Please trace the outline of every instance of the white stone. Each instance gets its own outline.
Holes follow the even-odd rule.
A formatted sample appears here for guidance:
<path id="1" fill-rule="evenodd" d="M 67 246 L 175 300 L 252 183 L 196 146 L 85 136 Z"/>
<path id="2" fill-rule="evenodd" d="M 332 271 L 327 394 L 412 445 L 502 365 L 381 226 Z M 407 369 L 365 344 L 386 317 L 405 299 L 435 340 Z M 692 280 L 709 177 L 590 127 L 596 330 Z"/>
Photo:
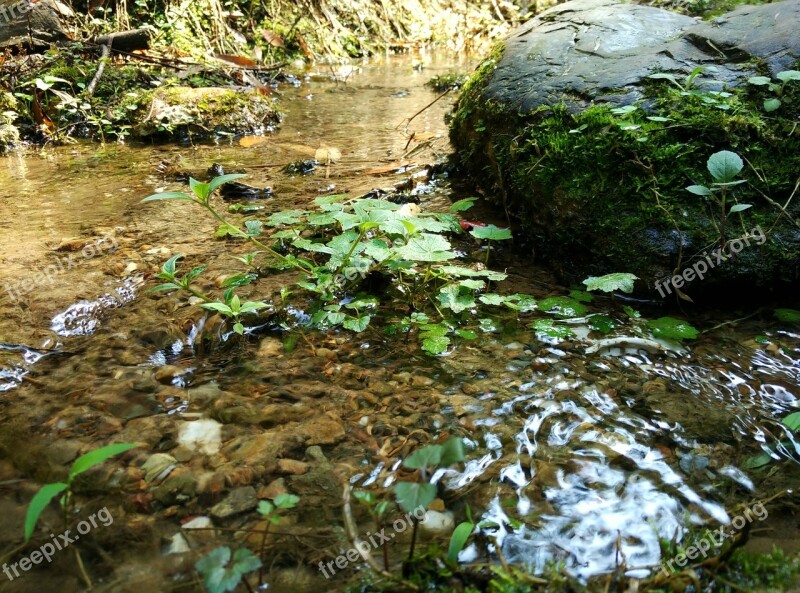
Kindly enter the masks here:
<path id="1" fill-rule="evenodd" d="M 191 450 L 196 450 L 202 453 L 210 455 L 217 453 L 221 446 L 221 424 L 213 419 L 203 419 L 190 422 L 183 422 L 179 428 L 178 443 Z"/>

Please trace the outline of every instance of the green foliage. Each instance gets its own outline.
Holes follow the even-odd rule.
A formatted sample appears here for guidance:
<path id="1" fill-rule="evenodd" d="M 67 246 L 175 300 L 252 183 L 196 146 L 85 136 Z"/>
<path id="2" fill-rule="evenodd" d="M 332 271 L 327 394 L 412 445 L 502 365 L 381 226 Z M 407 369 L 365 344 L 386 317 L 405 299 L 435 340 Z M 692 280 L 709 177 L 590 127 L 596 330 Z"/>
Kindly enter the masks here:
<path id="1" fill-rule="evenodd" d="M 448 549 L 448 560 L 455 563 L 458 559 L 458 554 L 463 549 L 467 542 L 475 527 L 474 523 L 470 521 L 466 521 L 459 524 L 452 533 Z"/>
<path id="2" fill-rule="evenodd" d="M 82 455 L 74 461 L 68 474 L 67 482 L 58 482 L 45 485 L 36 494 L 29 504 L 26 515 L 24 529 L 25 542 L 29 541 L 32 536 L 39 518 L 44 510 L 57 495 L 62 494 L 61 501 L 62 508 L 66 510 L 66 506 L 71 499 L 74 481 L 79 475 L 112 457 L 139 445 L 132 443 L 119 443 L 109 445 Z"/>
<path id="3" fill-rule="evenodd" d="M 280 520 L 278 513 L 281 510 L 285 510 L 294 508 L 300 500 L 299 496 L 286 493 L 282 493 L 275 497 L 272 502 L 265 500 L 261 500 L 258 505 L 257 510 L 262 517 L 274 525 L 278 524 Z"/>
<path id="4" fill-rule="evenodd" d="M 554 315 L 559 318 L 572 318 L 584 316 L 588 310 L 585 305 L 571 298 L 558 296 L 559 297 L 550 297 L 541 301 L 539 305 L 540 310 Z"/>
<path id="5" fill-rule="evenodd" d="M 254 571 L 262 566 L 262 561 L 247 548 L 241 548 L 231 555 L 231 548 L 224 546 L 215 549 L 198 561 L 195 565 L 196 570 L 203 576 L 203 583 L 208 593 L 224 593 L 233 591 L 238 587 L 245 575 Z"/>
<path id="6" fill-rule="evenodd" d="M 425 481 L 428 475 L 438 468 L 448 467 L 464 460 L 463 440 L 458 437 L 453 437 L 441 445 L 428 445 L 416 451 L 402 462 L 406 468 L 419 470 L 421 476 Z M 394 487 L 395 496 L 399 506 L 406 512 L 411 512 L 420 507 L 425 508 L 436 498 L 437 490 L 436 484 L 400 481 Z"/>
<path id="7" fill-rule="evenodd" d="M 776 96 L 764 99 L 763 106 L 764 111 L 768 113 L 775 111 L 781 107 L 782 103 L 779 97 L 783 97 L 787 83 L 794 81 L 800 81 L 800 71 L 792 70 L 778 72 L 776 77 L 780 82 L 775 82 L 770 78 L 763 76 L 755 76 L 748 79 L 749 84 L 759 87 L 765 87 Z"/>
<path id="8" fill-rule="evenodd" d="M 670 317 L 661 317 L 661 318 L 649 321 L 647 325 L 652 330 L 654 337 L 677 341 L 681 341 L 685 339 L 695 339 L 699 335 L 699 331 L 688 323 L 684 321 Z"/>
<path id="9" fill-rule="evenodd" d="M 612 273 L 599 277 L 590 277 L 583 281 L 587 288 L 587 291 L 593 291 L 614 292 L 620 290 L 626 293 L 630 293 L 633 291 L 634 281 L 638 279 L 635 275 L 628 273 Z"/>
<path id="10" fill-rule="evenodd" d="M 774 313 L 775 317 L 779 320 L 783 322 L 796 324 L 800 322 L 800 311 L 793 309 L 784 308 L 780 309 L 776 309 Z"/>

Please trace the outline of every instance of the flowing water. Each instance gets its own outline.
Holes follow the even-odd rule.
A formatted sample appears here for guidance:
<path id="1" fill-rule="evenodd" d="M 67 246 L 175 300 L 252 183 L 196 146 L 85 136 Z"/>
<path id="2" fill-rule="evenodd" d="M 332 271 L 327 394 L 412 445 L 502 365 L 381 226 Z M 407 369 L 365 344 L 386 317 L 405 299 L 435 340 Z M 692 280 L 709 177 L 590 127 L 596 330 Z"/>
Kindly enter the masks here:
<path id="1" fill-rule="evenodd" d="M 524 324 L 511 322 L 437 359 L 376 334 L 311 336 L 286 353 L 277 333 L 230 348 L 211 348 L 197 339 L 206 319 L 182 299 L 145 292 L 153 274 L 170 255 L 184 253 L 187 266 L 209 261 L 209 279 L 237 269 L 211 235 L 216 225 L 204 213 L 177 202 L 141 205 L 141 199 L 161 188 L 179 189 L 168 175 L 180 169 L 202 174 L 212 162 L 249 175 L 248 184 L 273 187 L 276 197 L 263 202 L 265 212 L 307 206 L 316 195 L 349 192 L 355 195 L 402 182 L 449 153 L 444 116 L 454 101 L 449 94 L 420 113 L 438 95 L 422 85 L 433 75 L 468 68 L 446 57 L 427 57 L 420 71 L 407 56 L 375 60 L 352 72 L 319 71 L 280 87 L 284 123 L 276 133 L 245 148 L 237 140 L 217 145 L 117 146 L 75 145 L 0 159 L 0 182 L 6 190 L 0 205 L 0 285 L 3 289 L 0 323 L 0 552 L 5 563 L 18 561 L 26 505 L 40 484 L 60 478 L 76 455 L 111 442 L 139 442 L 143 446 L 93 472 L 79 495 L 86 505 L 75 517 L 107 505 L 115 523 L 95 530 L 81 553 L 98 591 L 156 591 L 192 587 L 192 562 L 216 544 L 235 544 L 236 534 L 182 529 L 189 520 L 211 514 L 215 526 L 236 529 L 257 524 L 251 501 L 286 490 L 301 495 L 300 512 L 288 515 L 266 545 L 271 560 L 265 579 L 275 591 L 342 590 L 353 571 L 348 569 L 327 582 L 315 567 L 336 557 L 342 546 L 342 485 L 386 488 L 394 483 L 400 458 L 445 434 L 467 438 L 467 464 L 434 475 L 445 486 L 443 506 L 461 520 L 467 504 L 483 521 L 484 539 L 461 552 L 464 563 L 484 559 L 488 550 L 540 573 L 556 561 L 582 579 L 623 566 L 634 577 L 660 570 L 660 539 L 682 538 L 693 526 L 729 523 L 742 506 L 785 490 L 786 475 L 746 469 L 745 460 L 780 441 L 778 456 L 800 459 L 800 447 L 779 420 L 795 410 L 800 372 L 800 334 L 772 323 L 769 310 L 706 332 L 683 352 L 649 352 L 632 348 L 587 354 L 585 341 L 540 341 Z M 84 590 L 74 555 L 66 552 L 10 582 L 0 575 L 0 591 Z M 541 297 L 568 293 L 523 254 L 502 253 L 495 264 L 509 270 L 509 286 Z M 763 542 L 794 550 L 799 536 L 780 511 L 756 519 Z M 416 185 L 423 210 L 443 210 L 462 194 L 442 178 Z M 313 158 L 319 148 L 340 150 L 341 160 L 305 175 L 285 172 L 287 163 Z M 227 514 L 217 506 L 235 489 L 245 500 L 242 513 Z M 61 530 L 55 511 L 42 517 L 43 529 Z M 471 215 L 501 224 L 488 209 Z M 699 324 L 709 329 L 719 320 L 707 313 Z M 410 164 L 407 173 L 391 172 L 396 164 Z M 264 282 L 251 293 L 242 296 L 263 297 Z M 795 500 L 791 490 L 779 500 Z M 791 462 L 781 472 L 796 472 Z"/>

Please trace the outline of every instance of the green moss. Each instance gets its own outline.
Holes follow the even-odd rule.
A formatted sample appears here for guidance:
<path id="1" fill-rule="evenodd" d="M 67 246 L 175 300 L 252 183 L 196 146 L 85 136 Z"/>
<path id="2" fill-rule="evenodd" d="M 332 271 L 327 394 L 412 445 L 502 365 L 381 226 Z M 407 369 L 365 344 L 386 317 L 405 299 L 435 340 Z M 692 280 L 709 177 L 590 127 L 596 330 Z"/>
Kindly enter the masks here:
<path id="1" fill-rule="evenodd" d="M 486 100 L 482 93 L 496 58 L 485 61 L 465 86 L 452 119 L 451 138 L 459 150 L 459 161 L 492 199 L 516 213 L 540 256 L 553 262 L 560 273 L 571 281 L 614 271 L 632 271 L 648 282 L 666 274 L 720 241 L 722 235 L 734 239 L 757 226 L 772 230 L 772 240 L 762 247 L 748 249 L 737 256 L 736 265 L 720 266 L 717 281 L 734 281 L 740 277 L 757 278 L 760 283 L 773 285 L 785 278 L 793 281 L 799 255 L 794 226 L 760 192 L 783 204 L 792 192 L 800 165 L 800 135 L 796 129 L 800 83 L 787 88 L 781 109 L 766 117 L 762 108 L 764 90 L 750 86 L 737 89 L 728 97 L 707 93 L 685 94 L 665 81 L 647 86 L 647 97 L 632 114 L 614 113 L 608 104 L 594 105 L 579 113 L 571 113 L 564 104 L 541 108 L 530 114 L 515 114 L 496 102 Z M 754 207 L 721 223 L 723 210 L 714 203 L 684 190 L 688 185 L 710 183 L 706 162 L 711 153 L 725 149 L 739 153 L 752 165 L 742 172 L 750 184 L 734 189 L 738 200 Z M 799 208 L 792 204 L 790 211 L 796 214 Z"/>

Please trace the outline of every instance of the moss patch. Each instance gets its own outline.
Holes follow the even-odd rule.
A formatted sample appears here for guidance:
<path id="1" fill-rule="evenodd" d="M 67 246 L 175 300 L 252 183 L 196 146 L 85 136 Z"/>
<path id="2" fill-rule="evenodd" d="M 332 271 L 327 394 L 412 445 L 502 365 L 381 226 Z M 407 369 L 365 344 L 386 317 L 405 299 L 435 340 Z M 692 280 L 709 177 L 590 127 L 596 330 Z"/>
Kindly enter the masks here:
<path id="1" fill-rule="evenodd" d="M 800 230 L 775 204 L 785 204 L 794 187 L 800 167 L 800 132 L 796 124 L 800 102 L 800 82 L 787 85 L 780 110 L 766 114 L 762 102 L 770 93 L 746 83 L 723 96 L 710 91 L 683 92 L 664 80 L 654 81 L 645 88 L 646 98 L 627 113 L 607 104 L 596 104 L 582 112 L 570 113 L 564 105 L 542 107 L 530 113 L 511 113 L 502 105 L 485 99 L 482 92 L 500 50 L 482 64 L 464 87 L 451 123 L 451 139 L 459 150 L 458 159 L 466 173 L 477 181 L 490 199 L 513 211 L 532 240 L 538 255 L 552 263 L 561 276 L 571 281 L 615 271 L 631 271 L 652 287 L 654 281 L 692 263 L 703 254 L 759 227 L 770 234 L 764 246 L 752 245 L 713 270 L 711 280 L 718 286 L 750 282 L 770 287 L 799 281 Z M 725 210 L 736 200 L 753 206 L 739 214 L 725 215 L 716 198 L 706 198 L 686 192 L 686 186 L 712 182 L 705 163 L 710 155 L 719 150 L 737 151 L 749 164 L 741 174 L 748 183 L 731 189 Z M 791 202 L 786 213 L 800 222 L 800 205 Z"/>

